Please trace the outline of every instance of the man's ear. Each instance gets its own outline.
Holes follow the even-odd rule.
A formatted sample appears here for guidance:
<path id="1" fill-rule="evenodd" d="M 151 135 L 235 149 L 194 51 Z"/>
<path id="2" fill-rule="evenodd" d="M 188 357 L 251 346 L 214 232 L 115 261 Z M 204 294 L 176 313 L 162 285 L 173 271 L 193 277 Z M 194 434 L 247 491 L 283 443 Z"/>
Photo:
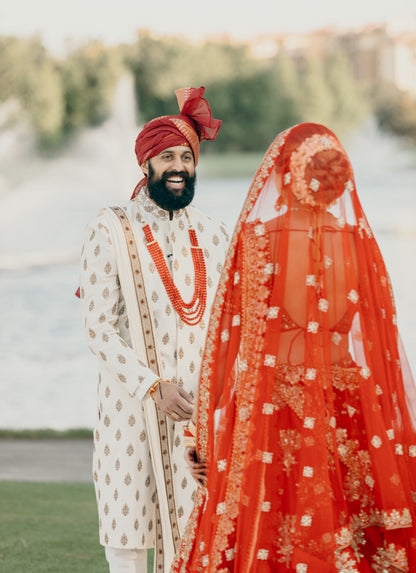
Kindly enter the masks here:
<path id="1" fill-rule="evenodd" d="M 148 160 L 145 160 L 140 167 L 145 176 L 148 176 Z"/>

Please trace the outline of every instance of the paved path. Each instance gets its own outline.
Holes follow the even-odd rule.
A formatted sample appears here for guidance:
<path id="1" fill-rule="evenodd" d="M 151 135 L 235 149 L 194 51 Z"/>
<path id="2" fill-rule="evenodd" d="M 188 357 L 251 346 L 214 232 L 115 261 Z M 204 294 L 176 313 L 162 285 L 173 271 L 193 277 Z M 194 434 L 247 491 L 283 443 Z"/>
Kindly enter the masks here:
<path id="1" fill-rule="evenodd" d="M 0 481 L 24 481 L 47 482 L 92 482 L 92 441 L 87 439 L 54 439 L 32 440 L 10 439 L 0 439 Z"/>

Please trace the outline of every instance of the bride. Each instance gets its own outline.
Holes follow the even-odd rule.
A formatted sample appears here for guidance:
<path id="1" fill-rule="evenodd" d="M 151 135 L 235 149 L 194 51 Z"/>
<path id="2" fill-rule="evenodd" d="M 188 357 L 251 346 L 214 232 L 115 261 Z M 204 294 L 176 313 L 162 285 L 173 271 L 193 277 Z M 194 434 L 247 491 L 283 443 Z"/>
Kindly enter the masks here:
<path id="1" fill-rule="evenodd" d="M 397 329 L 395 305 L 384 261 L 358 198 L 352 168 L 345 150 L 332 132 L 322 125 L 303 123 L 280 134 L 268 150 L 256 174 L 236 226 L 212 313 L 200 380 L 197 410 L 186 434 L 188 460 L 192 473 L 200 484 L 189 524 L 172 568 L 172 572 L 275 573 L 384 572 L 416 571 L 416 460 L 415 389 Z"/>

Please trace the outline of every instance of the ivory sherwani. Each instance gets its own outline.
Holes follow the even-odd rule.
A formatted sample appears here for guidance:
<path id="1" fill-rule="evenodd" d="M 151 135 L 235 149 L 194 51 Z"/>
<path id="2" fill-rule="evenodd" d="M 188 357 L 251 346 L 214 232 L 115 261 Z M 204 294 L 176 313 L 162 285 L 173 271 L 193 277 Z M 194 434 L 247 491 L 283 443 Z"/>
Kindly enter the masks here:
<path id="1" fill-rule="evenodd" d="M 103 209 L 87 228 L 82 256 L 81 283 L 82 309 L 88 343 L 99 362 L 98 413 L 94 435 L 94 449 L 93 472 L 99 512 L 100 542 L 110 547 L 145 548 L 154 546 L 156 534 L 156 485 L 143 406 L 145 400 L 151 400 L 146 392 L 159 376 L 137 354 L 132 343 L 130 320 L 138 318 L 130 316 L 126 306 L 125 294 L 120 286 L 120 263 L 117 253 L 114 220 L 109 209 Z M 207 272 L 207 307 L 201 322 L 193 327 L 182 321 L 173 308 L 154 263 L 147 249 L 141 224 L 148 223 L 166 258 L 174 281 L 185 303 L 193 298 L 195 272 L 190 250 L 189 225 L 185 210 L 176 211 L 169 221 L 169 213 L 159 208 L 142 190 L 137 197 L 141 218 L 135 200 L 121 207 L 131 224 L 143 274 L 145 294 L 150 313 L 151 328 L 154 336 L 161 377 L 181 386 L 195 397 L 209 316 L 227 245 L 227 233 L 222 225 L 190 205 L 186 210 L 204 253 Z M 185 464 L 182 438 L 183 424 L 166 420 L 174 495 L 168 502 L 170 512 L 176 512 L 179 534 L 183 531 L 191 508 L 195 486 Z"/>

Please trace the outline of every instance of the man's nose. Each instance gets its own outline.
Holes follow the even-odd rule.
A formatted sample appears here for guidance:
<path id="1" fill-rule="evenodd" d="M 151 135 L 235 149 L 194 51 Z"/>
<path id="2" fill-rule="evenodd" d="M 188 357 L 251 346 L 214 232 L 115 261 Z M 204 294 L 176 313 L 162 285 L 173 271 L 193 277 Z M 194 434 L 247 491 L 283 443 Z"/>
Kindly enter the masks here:
<path id="1" fill-rule="evenodd" d="M 179 172 L 184 171 L 184 164 L 181 158 L 180 157 L 175 157 L 171 166 L 173 170 Z"/>

